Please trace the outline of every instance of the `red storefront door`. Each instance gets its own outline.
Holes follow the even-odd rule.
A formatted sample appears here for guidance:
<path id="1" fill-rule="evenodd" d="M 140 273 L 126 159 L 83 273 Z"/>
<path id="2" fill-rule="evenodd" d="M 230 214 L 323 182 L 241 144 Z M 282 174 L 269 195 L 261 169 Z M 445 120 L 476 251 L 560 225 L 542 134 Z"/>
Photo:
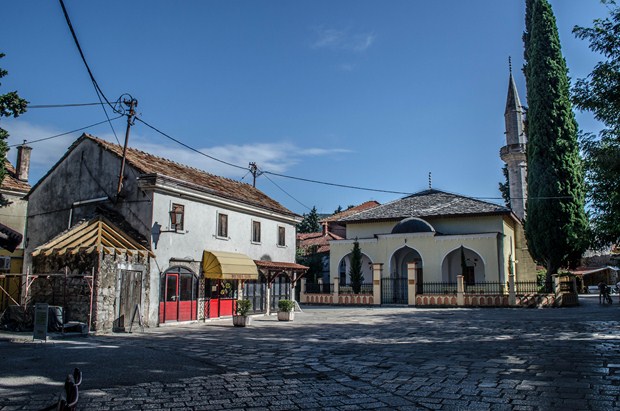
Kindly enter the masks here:
<path id="1" fill-rule="evenodd" d="M 163 317 L 164 321 L 177 321 L 179 312 L 179 273 L 167 273 L 165 279 L 165 290 L 164 301 L 160 305 L 160 312 L 163 308 Z"/>

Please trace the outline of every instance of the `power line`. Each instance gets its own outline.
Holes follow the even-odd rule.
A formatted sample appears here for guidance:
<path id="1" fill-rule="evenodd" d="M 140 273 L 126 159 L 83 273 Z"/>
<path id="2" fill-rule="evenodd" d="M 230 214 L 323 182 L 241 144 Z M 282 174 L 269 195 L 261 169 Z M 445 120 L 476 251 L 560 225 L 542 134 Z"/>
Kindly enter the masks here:
<path id="1" fill-rule="evenodd" d="M 268 180 L 284 193 L 292 199 L 304 207 L 308 210 L 311 211 L 311 208 L 301 202 L 294 197 L 276 183 L 267 175 L 264 173 L 263 173 Z"/>
<path id="2" fill-rule="evenodd" d="M 119 114 L 123 114 L 115 109 L 105 96 L 105 95 L 99 86 L 87 62 L 73 27 L 69 16 L 65 6 L 63 0 L 59 0 L 65 19 L 69 28 L 75 44 L 78 49 L 79 53 L 84 64 L 87 70 L 96 92 L 98 98 L 101 104 L 103 110 L 117 142 L 120 146 L 120 142 L 112 124 L 110 118 L 104 105 L 103 104 L 102 97 L 110 107 L 113 111 Z"/>
<path id="3" fill-rule="evenodd" d="M 283 174 L 267 171 L 263 171 L 263 174 L 270 174 L 272 175 L 290 179 L 308 182 L 312 183 L 325 185 L 359 190 L 366 191 L 385 193 L 394 194 L 409 195 L 414 194 L 410 192 L 406 192 L 386 190 L 369 188 L 349 185 L 327 182 L 298 177 L 285 175 Z"/>
<path id="4" fill-rule="evenodd" d="M 135 119 L 160 134 L 167 138 L 188 149 L 194 152 L 213 160 L 227 165 L 233 167 L 244 170 L 248 170 L 248 168 L 225 161 L 209 155 L 203 152 L 188 145 L 156 128 L 140 118 L 136 117 Z"/>
<path id="5" fill-rule="evenodd" d="M 83 127 L 70 131 L 55 135 L 35 140 L 27 141 L 25 141 L 25 143 L 30 144 L 48 140 L 63 136 L 69 134 L 90 128 L 108 122 L 108 120 L 106 120 L 96 123 Z M 114 121 L 124 116 L 122 115 L 116 117 L 111 119 L 111 121 Z M 14 147 L 22 145 L 21 143 L 19 144 L 15 144 L 8 146 L 10 147 Z"/>
<path id="6" fill-rule="evenodd" d="M 56 104 L 52 104 L 32 105 L 28 105 L 28 109 L 34 109 L 55 108 L 76 107 L 101 105 L 104 103 L 99 102 L 95 102 L 93 103 L 78 103 Z"/>

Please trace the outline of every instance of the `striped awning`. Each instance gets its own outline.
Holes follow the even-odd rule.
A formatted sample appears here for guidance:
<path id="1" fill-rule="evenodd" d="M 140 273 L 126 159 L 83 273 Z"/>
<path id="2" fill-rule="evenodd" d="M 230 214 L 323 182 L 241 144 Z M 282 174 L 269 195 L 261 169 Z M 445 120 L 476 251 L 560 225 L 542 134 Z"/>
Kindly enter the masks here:
<path id="1" fill-rule="evenodd" d="M 216 251 L 210 251 L 204 250 L 203 253 L 202 267 L 205 278 L 224 280 L 258 280 L 258 271 L 255 262 L 244 254 L 239 253 Z"/>

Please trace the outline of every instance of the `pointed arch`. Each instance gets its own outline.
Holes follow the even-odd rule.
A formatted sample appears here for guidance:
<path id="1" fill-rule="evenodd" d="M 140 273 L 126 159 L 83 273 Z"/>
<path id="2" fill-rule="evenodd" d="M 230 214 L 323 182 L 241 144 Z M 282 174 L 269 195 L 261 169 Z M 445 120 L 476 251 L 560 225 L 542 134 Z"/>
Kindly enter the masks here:
<path id="1" fill-rule="evenodd" d="M 464 246 L 460 246 L 445 254 L 442 263 L 442 281 L 447 282 L 456 282 L 457 276 L 463 274 L 465 277 L 465 283 L 477 283 L 486 281 L 486 263 L 480 254 L 472 249 Z M 464 274 L 463 272 L 461 254 L 461 250 L 463 250 L 466 266 Z"/>

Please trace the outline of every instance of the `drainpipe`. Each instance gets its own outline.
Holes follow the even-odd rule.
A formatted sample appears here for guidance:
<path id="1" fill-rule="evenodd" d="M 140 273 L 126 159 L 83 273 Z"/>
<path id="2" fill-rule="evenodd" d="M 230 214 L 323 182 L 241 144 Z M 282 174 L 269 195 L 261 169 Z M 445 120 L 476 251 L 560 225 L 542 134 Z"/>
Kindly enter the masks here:
<path id="1" fill-rule="evenodd" d="M 87 204 L 105 201 L 109 200 L 107 196 L 103 197 L 92 199 L 73 202 L 70 209 L 70 211 L 68 223 L 68 229 L 70 229 L 72 225 L 73 211 L 76 206 L 79 206 Z"/>

